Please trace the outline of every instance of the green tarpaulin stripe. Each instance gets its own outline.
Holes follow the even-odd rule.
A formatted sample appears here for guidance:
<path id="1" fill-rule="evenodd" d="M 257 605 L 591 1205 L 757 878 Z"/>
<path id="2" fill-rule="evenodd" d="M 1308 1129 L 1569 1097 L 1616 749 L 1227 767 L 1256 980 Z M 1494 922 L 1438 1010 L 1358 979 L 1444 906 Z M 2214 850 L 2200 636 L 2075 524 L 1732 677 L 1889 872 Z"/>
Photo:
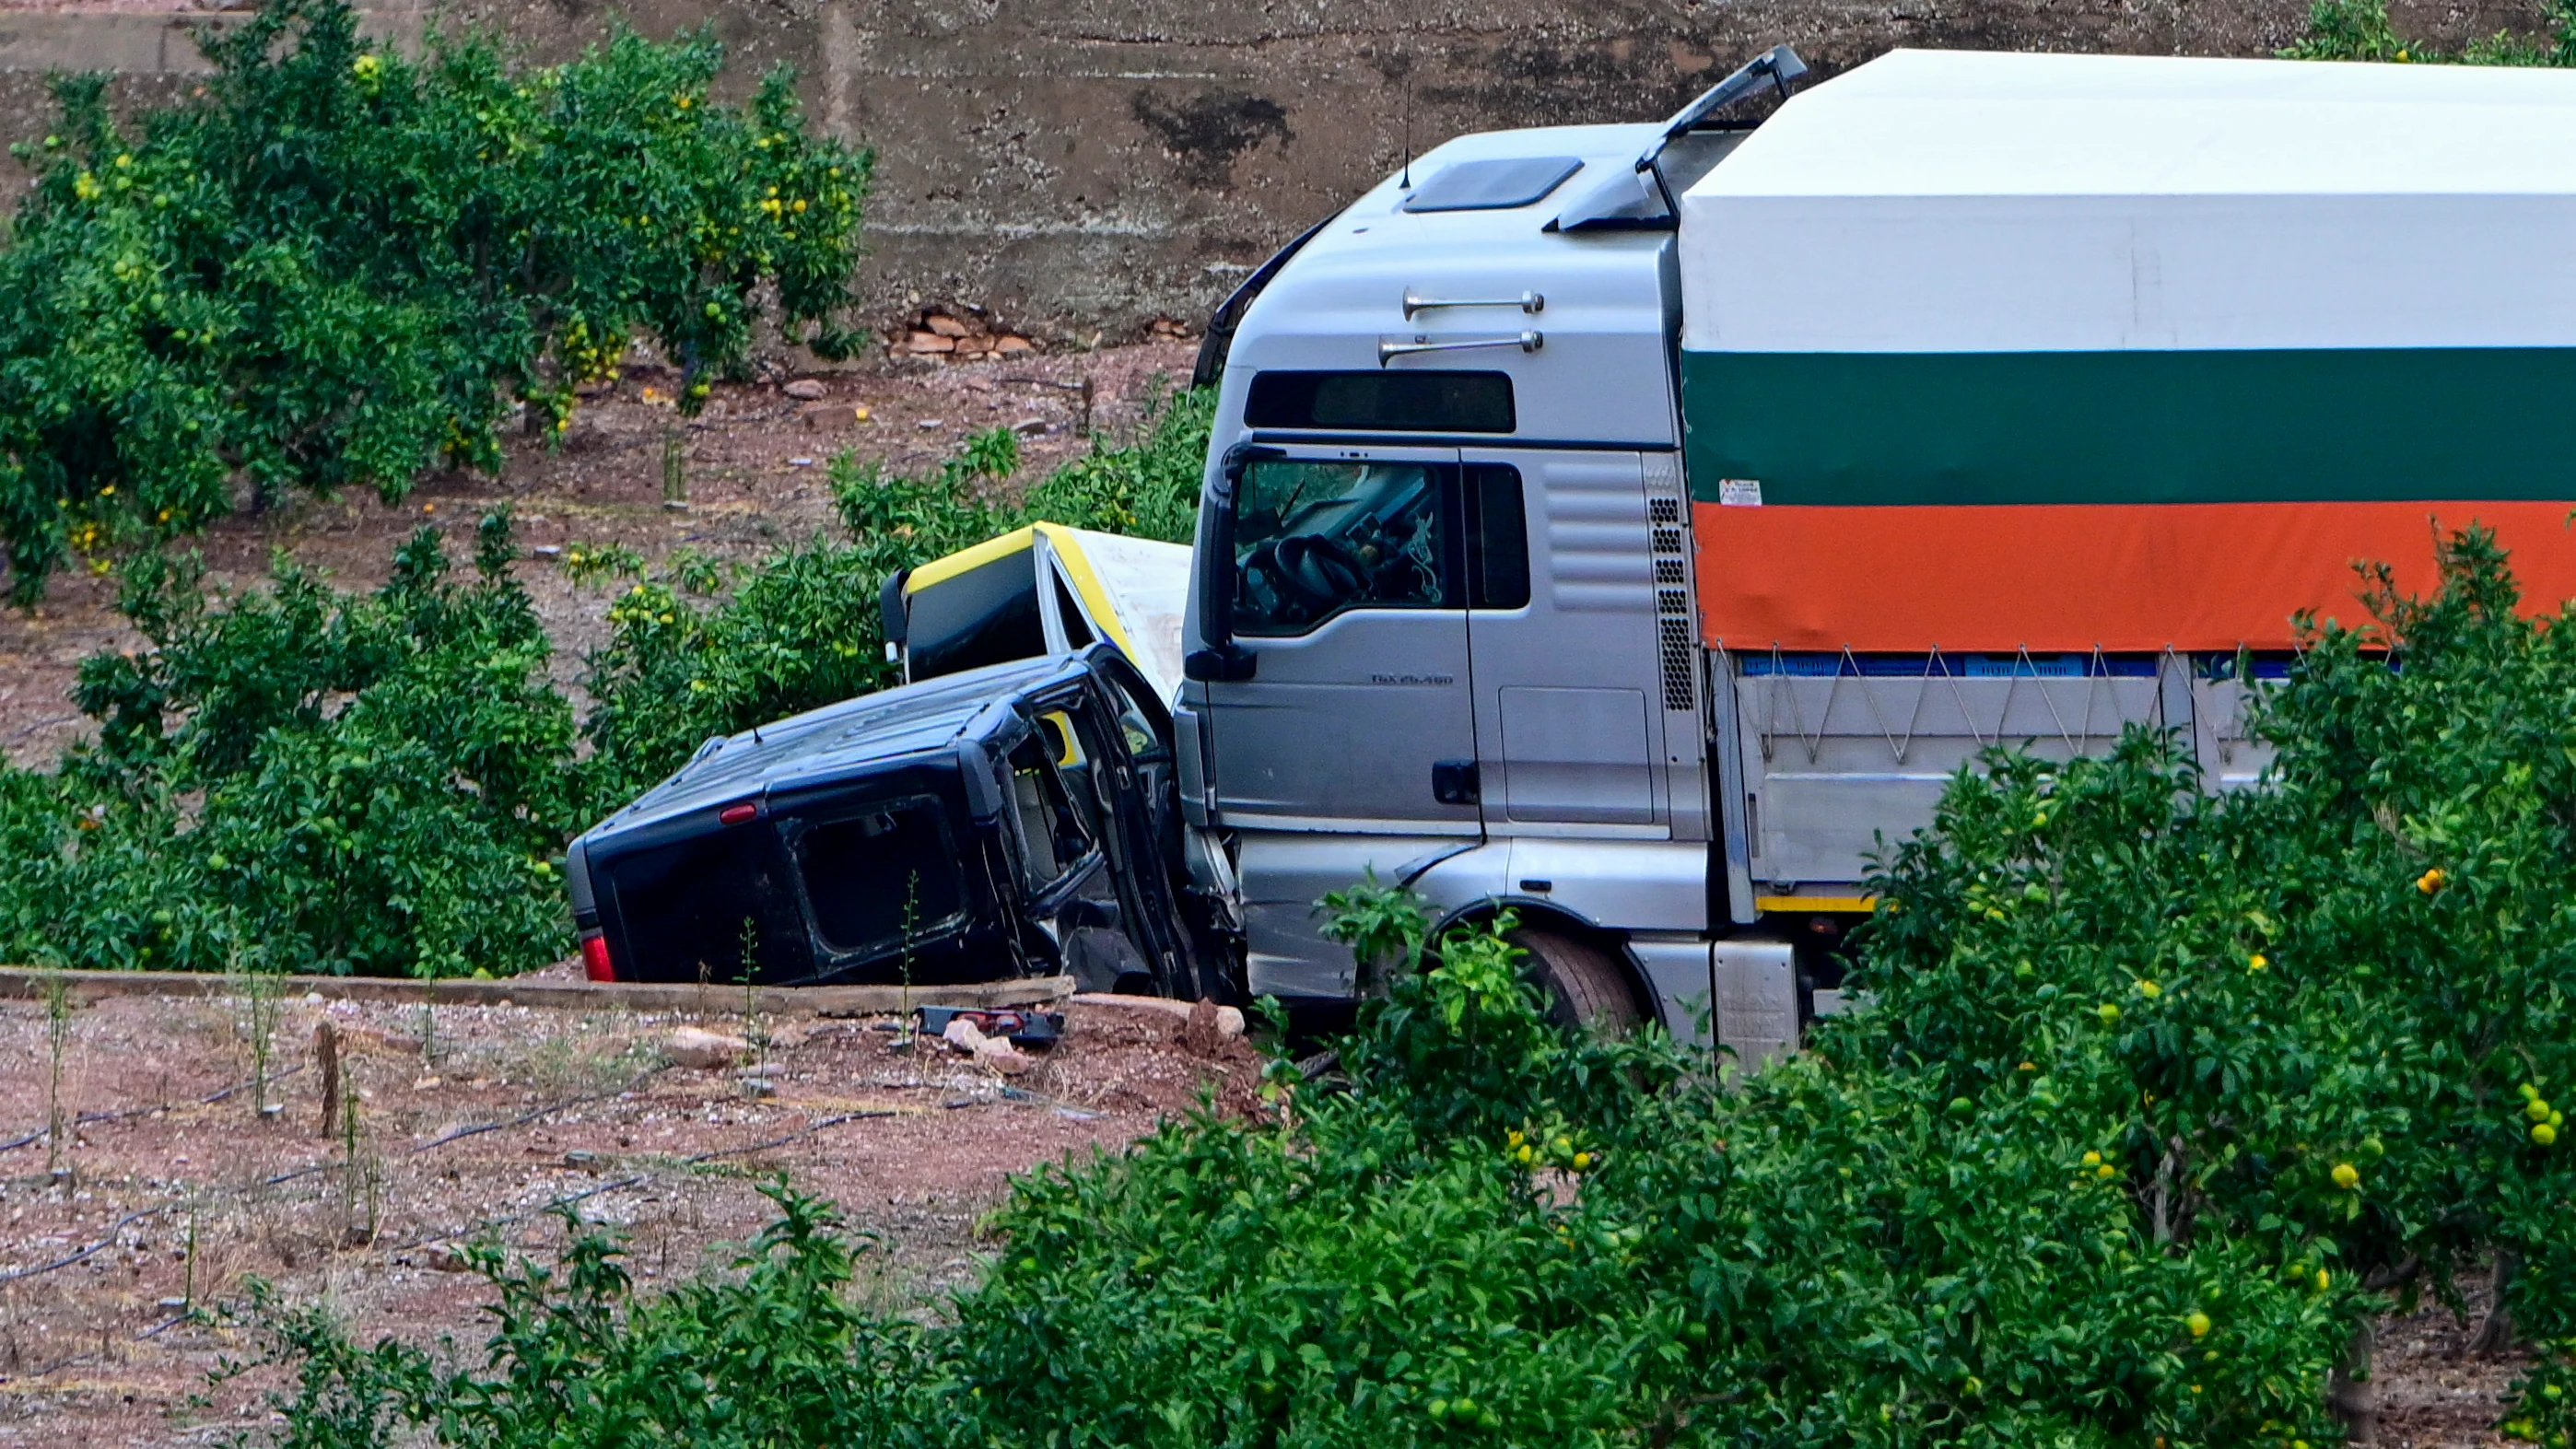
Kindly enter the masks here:
<path id="1" fill-rule="evenodd" d="M 2117 504 L 2576 498 L 2576 349 L 2491 348 L 1888 354 L 1684 352 L 1681 384 L 1692 495 L 1715 501 L 1721 479 L 1758 480 L 1766 505 Z"/>

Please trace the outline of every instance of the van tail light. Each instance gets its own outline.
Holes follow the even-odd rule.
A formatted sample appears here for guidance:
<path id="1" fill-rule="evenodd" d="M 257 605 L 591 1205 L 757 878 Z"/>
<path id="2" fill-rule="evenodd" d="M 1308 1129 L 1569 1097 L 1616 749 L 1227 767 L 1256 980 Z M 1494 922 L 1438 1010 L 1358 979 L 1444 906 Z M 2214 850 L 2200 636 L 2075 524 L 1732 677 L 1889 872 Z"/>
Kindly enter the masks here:
<path id="1" fill-rule="evenodd" d="M 748 822 L 756 818 L 758 811 L 756 803 L 747 801 L 725 807 L 720 813 L 718 819 L 721 824 L 729 826 Z"/>
<path id="2" fill-rule="evenodd" d="M 613 982 L 617 979 L 603 934 L 594 934 L 582 938 L 581 948 L 587 979 L 594 982 Z"/>

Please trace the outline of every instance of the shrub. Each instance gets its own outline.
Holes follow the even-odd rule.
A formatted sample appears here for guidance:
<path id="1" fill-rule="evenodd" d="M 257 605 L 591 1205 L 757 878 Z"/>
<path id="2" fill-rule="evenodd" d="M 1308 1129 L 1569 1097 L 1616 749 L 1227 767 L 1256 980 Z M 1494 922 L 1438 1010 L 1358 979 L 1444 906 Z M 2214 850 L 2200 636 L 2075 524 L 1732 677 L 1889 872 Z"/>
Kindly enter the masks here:
<path id="1" fill-rule="evenodd" d="M 560 957 L 568 942 L 553 857 L 590 808 L 589 770 L 575 763 L 573 711 L 545 678 L 549 646 L 524 594 L 505 572 L 512 549 L 506 513 L 484 520 L 474 579 L 456 583 L 435 532 L 424 529 L 400 550 L 392 579 L 372 596 L 343 595 L 281 557 L 267 588 L 230 601 L 207 599 L 196 559 L 143 551 L 128 561 L 121 606 L 149 641 L 141 653 L 93 655 L 80 669 L 77 702 L 102 724 L 99 744 L 72 751 L 53 774 L 0 770 L 0 958 L 51 964 L 208 970 L 240 966 L 333 973 L 447 975 L 524 970 Z"/>
<path id="2" fill-rule="evenodd" d="M 2450 63 L 2521 66 L 2576 66 L 2576 4 L 2568 0 L 2543 0 L 2540 17 L 2547 21 L 2546 41 L 2503 29 L 2452 54 L 2399 36 L 2388 14 L 2386 0 L 2314 0 L 2303 36 L 2278 54 L 2289 59 L 2443 64 Z"/>
<path id="3" fill-rule="evenodd" d="M 1941 1073 L 1954 1091 L 1978 1100 L 2048 1089 L 2099 1127 L 2098 1150 L 2139 1188 L 2159 1242 L 2222 1233 L 2263 1244 L 2274 1274 L 2328 1274 L 2346 1286 L 2459 1302 L 2455 1274 L 2501 1253 L 2506 1308 L 2547 1352 L 2517 1423 L 2544 1442 L 2576 1425 L 2562 1406 L 2576 1302 L 2560 1272 L 2576 1170 L 2556 1149 L 2560 1095 L 2576 1077 L 2576 924 L 2564 906 L 2576 890 L 2576 741 L 2562 703 L 2576 687 L 2576 613 L 2528 620 L 2492 539 L 2472 532 L 2446 545 L 2439 594 L 2406 601 L 2378 574 L 2371 629 L 2320 631 L 2258 721 L 2279 752 L 2270 789 L 2207 799 L 2193 792 L 2177 740 L 2132 737 L 2113 761 L 2053 767 L 2016 759 L 1953 787 L 1934 831 L 1898 852 L 1885 885 L 1902 909 L 1875 924 L 1863 979 L 1880 1006 L 1828 1039 L 1831 1049 Z M 2358 1381 L 2345 1396 L 2357 1417 L 2369 1412 Z M 2035 1080 L 2013 1081 L 2018 1061 L 2037 1063 Z"/>
<path id="4" fill-rule="evenodd" d="M 149 647 L 84 660 L 76 697 L 101 734 L 47 773 L 0 768 L 0 959 L 93 968 L 260 969 L 395 975 L 509 974 L 556 960 L 570 947 L 558 858 L 577 830 L 677 765 L 700 740 L 889 684 L 875 608 L 884 574 L 1014 526 L 1026 509 L 978 497 L 1018 464 L 1011 433 L 996 429 L 930 479 L 885 478 L 844 458 L 835 465 L 856 537 L 787 548 L 727 584 L 708 559 L 678 552 L 660 578 L 627 584 L 608 607 L 613 640 L 593 662 L 592 756 L 581 758 L 572 707 L 550 684 L 551 644 L 508 568 L 515 551 L 506 511 L 484 519 L 471 581 L 455 582 L 435 531 L 423 529 L 399 550 L 389 583 L 372 595 L 347 595 L 279 555 L 267 587 L 230 599 L 209 599 L 197 558 L 141 548 L 125 559 L 119 603 Z M 1156 408 L 1137 442 L 1101 445 L 1030 490 L 1082 524 L 1144 518 L 1186 528 L 1210 407 L 1186 394 Z"/>
<path id="5" fill-rule="evenodd" d="M 684 366 L 683 406 L 695 410 L 711 377 L 740 367 L 766 287 L 788 332 L 831 356 L 858 341 L 832 320 L 845 303 L 871 158 L 806 134 L 785 73 L 771 74 L 745 108 L 708 102 L 721 51 L 708 32 L 660 46 L 626 32 L 560 67 L 515 66 L 490 37 L 433 35 L 421 60 L 362 43 L 346 0 L 279 0 L 204 44 L 214 69 L 197 101 L 145 112 L 130 130 L 111 120 L 100 77 L 58 80 L 59 130 L 18 152 L 40 172 L 0 256 L 0 532 L 17 598 L 31 599 L 68 549 L 92 556 L 200 523 L 229 509 L 237 479 L 261 502 L 288 488 L 370 487 L 393 500 L 428 466 L 496 466 L 507 409 L 524 404 L 534 431 L 567 427 L 577 382 L 609 374 L 639 334 Z"/>

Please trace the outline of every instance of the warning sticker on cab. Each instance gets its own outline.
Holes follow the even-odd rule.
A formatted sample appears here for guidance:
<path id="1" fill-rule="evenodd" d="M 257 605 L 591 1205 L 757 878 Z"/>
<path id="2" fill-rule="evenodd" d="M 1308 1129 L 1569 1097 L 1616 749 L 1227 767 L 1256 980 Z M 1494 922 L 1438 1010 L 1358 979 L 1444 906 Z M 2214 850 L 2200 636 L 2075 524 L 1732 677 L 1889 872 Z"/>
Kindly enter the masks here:
<path id="1" fill-rule="evenodd" d="M 1729 506 L 1762 506 L 1761 484 L 1758 479 L 1719 479 L 1719 504 Z"/>

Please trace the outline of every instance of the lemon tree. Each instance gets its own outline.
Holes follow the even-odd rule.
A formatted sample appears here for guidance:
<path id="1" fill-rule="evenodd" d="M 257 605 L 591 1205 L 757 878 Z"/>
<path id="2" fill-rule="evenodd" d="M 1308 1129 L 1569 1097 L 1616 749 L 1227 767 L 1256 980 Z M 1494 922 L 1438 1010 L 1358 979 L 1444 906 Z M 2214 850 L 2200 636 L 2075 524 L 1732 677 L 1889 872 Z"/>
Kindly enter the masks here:
<path id="1" fill-rule="evenodd" d="M 2321 629 L 2256 722 L 2279 753 L 2266 789 L 2203 797 L 2179 741 L 2136 736 L 2111 761 L 2054 767 L 2015 757 L 1953 787 L 1934 830 L 1896 853 L 1884 884 L 1896 909 L 1875 923 L 1862 977 L 1880 1004 L 1841 1034 L 1842 1049 L 1942 1074 L 1975 1101 L 2048 1094 L 2097 1125 L 2097 1147 L 2163 1245 L 2219 1231 L 2264 1245 L 2265 1274 L 2350 1297 L 2341 1319 L 2354 1336 L 2336 1399 L 2356 1427 L 2374 1413 L 2367 1379 L 2370 1313 L 2427 1294 L 2457 1303 L 2459 1274 L 2500 1259 L 2502 1309 L 2543 1350 L 2510 1426 L 2537 1442 L 2565 1443 L 2567 1349 L 2576 1315 L 2566 1264 L 2576 1248 L 2576 1165 L 2558 1145 L 2576 1052 L 2576 750 L 2576 636 L 2567 613 L 2526 618 L 2504 559 L 2484 535 L 2451 539 L 2435 597 L 2400 598 L 2381 569 L 2368 577 L 2369 626 Z"/>
<path id="2" fill-rule="evenodd" d="M 69 554 L 92 560 L 291 489 L 369 488 L 396 499 L 425 468 L 496 465 L 502 429 L 516 410 L 537 434 L 566 428 L 579 382 L 607 374 L 639 338 L 684 367 L 683 407 L 700 405 L 711 379 L 740 367 L 767 298 L 788 335 L 833 356 L 859 341 L 842 323 L 872 158 L 809 133 L 783 71 L 740 107 L 710 99 L 722 52 L 707 32 L 659 45 L 625 31 L 566 65 L 519 66 L 488 36 L 435 34 L 419 58 L 362 43 L 345 0 L 282 0 L 203 42 L 215 69 L 196 98 L 117 124 L 97 76 L 56 81 L 62 113 L 53 132 L 16 148 L 38 174 L 0 254 L 0 537 L 16 598 L 31 599 Z"/>

